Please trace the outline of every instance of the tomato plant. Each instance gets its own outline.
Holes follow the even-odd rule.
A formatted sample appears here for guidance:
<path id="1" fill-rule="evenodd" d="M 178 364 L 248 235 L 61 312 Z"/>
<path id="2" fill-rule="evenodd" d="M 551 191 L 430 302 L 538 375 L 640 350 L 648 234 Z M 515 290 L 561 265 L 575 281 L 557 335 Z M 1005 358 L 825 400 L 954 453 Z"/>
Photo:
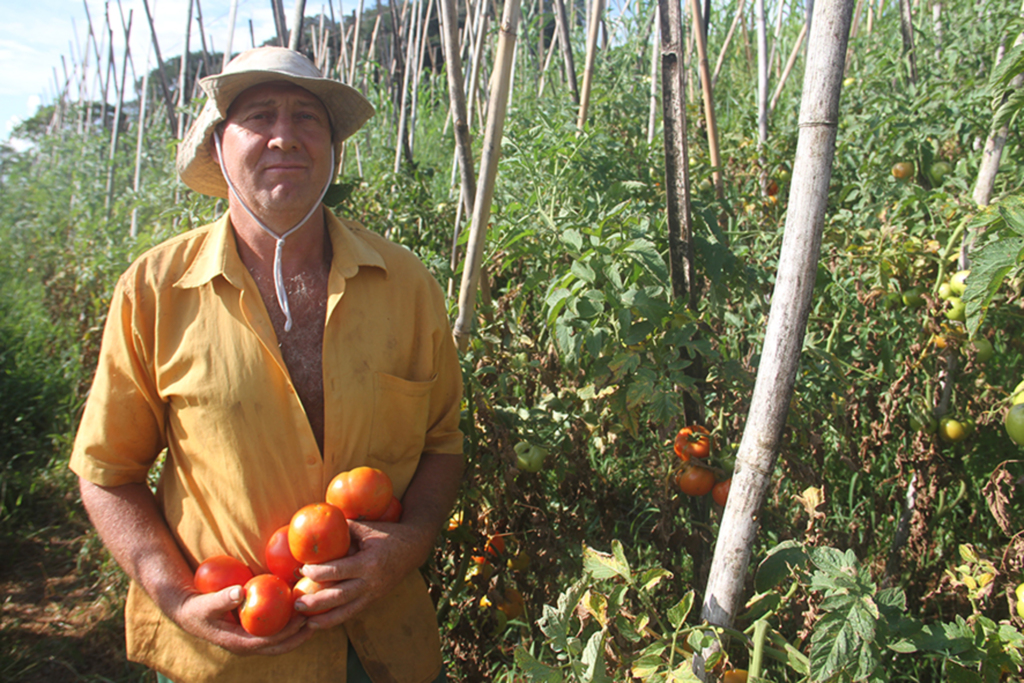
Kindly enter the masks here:
<path id="1" fill-rule="evenodd" d="M 315 503 L 302 507 L 293 517 L 288 528 L 288 546 L 294 558 L 304 564 L 319 564 L 343 557 L 348 552 L 350 545 L 350 534 L 347 519 L 340 509 L 327 503 Z"/>
<path id="2" fill-rule="evenodd" d="M 294 613 L 292 590 L 284 580 L 273 574 L 260 574 L 249 580 L 245 585 L 245 599 L 239 610 L 239 617 L 242 627 L 253 636 L 266 637 L 276 634 L 287 625 Z"/>
<path id="3" fill-rule="evenodd" d="M 243 586 L 253 575 L 252 571 L 240 560 L 226 555 L 218 555 L 207 559 L 200 564 L 196 570 L 194 578 L 194 584 L 197 590 L 202 593 L 213 593 L 235 585 Z"/>
<path id="4" fill-rule="evenodd" d="M 285 525 L 274 531 L 267 544 L 265 554 L 265 562 L 270 572 L 280 577 L 292 586 L 301 576 L 300 570 L 304 564 L 293 557 L 289 547 L 288 536 L 289 525 Z"/>
<path id="5" fill-rule="evenodd" d="M 710 454 L 713 444 L 713 440 L 705 427 L 698 425 L 692 425 L 680 429 L 675 438 L 674 451 L 685 462 L 691 458 L 707 458 Z"/>
<path id="6" fill-rule="evenodd" d="M 333 478 L 327 490 L 326 501 L 343 511 L 346 519 L 367 520 L 377 520 L 384 514 L 393 498 L 393 485 L 387 474 L 379 469 L 362 466 L 339 474 Z"/>
<path id="7" fill-rule="evenodd" d="M 703 496 L 710 492 L 713 488 L 715 484 L 715 476 L 712 470 L 702 466 L 693 464 L 686 464 L 675 474 L 675 482 L 679 489 L 684 493 L 691 496 Z"/>
<path id="8" fill-rule="evenodd" d="M 317 582 L 307 577 L 303 576 L 292 588 L 292 594 L 293 602 L 304 596 L 318 592 L 334 584 L 334 582 Z M 303 614 L 311 616 L 324 613 L 333 608 L 326 608 L 314 611 L 309 610 L 304 611 Z"/>

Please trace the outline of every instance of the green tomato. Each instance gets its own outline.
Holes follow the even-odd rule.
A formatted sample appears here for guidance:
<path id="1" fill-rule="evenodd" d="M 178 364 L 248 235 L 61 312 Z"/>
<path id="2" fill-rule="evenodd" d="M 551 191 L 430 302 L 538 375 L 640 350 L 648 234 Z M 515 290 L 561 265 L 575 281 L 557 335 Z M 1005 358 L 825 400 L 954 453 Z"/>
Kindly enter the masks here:
<path id="1" fill-rule="evenodd" d="M 1016 405 L 1024 402 L 1024 381 L 1021 381 L 1014 389 L 1011 393 L 1011 404 Z"/>
<path id="2" fill-rule="evenodd" d="M 516 455 L 516 465 L 518 469 L 528 472 L 535 473 L 540 471 L 543 467 L 543 462 L 547 455 L 547 449 L 535 445 L 525 441 L 520 441 L 514 448 Z"/>
<path id="3" fill-rule="evenodd" d="M 942 439 L 950 443 L 959 443 L 968 437 L 968 431 L 961 421 L 950 417 L 944 417 L 939 421 L 938 432 Z"/>
<path id="4" fill-rule="evenodd" d="M 971 270 L 961 270 L 952 275 L 949 282 L 953 295 L 957 297 L 962 297 L 966 290 L 966 280 Z"/>
<path id="5" fill-rule="evenodd" d="M 993 345 L 987 338 L 979 337 L 971 342 L 971 343 L 975 351 L 976 357 L 978 361 L 984 363 L 991 359 L 995 352 Z"/>
<path id="6" fill-rule="evenodd" d="M 948 162 L 942 161 L 937 161 L 931 165 L 928 172 L 929 178 L 933 185 L 941 185 L 944 177 L 952 171 L 952 167 Z"/>
<path id="7" fill-rule="evenodd" d="M 940 285 L 938 290 L 938 294 L 943 300 L 947 300 L 955 295 L 954 294 L 951 285 L 947 282 L 945 282 Z"/>
<path id="8" fill-rule="evenodd" d="M 948 320 L 955 321 L 964 322 L 966 318 L 966 304 L 958 297 L 953 297 L 948 300 L 950 306 L 945 313 Z"/>
<path id="9" fill-rule="evenodd" d="M 1024 403 L 1018 403 L 1011 408 L 1006 414 L 1004 422 L 1004 426 L 1011 439 L 1018 445 L 1024 445 Z"/>
<path id="10" fill-rule="evenodd" d="M 917 308 L 924 305 L 925 301 L 922 295 L 924 291 L 924 287 L 915 287 L 903 293 L 902 300 L 905 306 L 912 308 Z"/>

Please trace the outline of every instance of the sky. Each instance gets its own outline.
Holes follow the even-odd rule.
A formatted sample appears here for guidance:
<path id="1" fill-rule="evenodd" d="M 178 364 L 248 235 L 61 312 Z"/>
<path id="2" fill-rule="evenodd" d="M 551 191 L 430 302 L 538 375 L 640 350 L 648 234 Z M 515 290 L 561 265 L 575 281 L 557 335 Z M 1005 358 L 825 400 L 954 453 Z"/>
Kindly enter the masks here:
<path id="1" fill-rule="evenodd" d="M 65 63 L 69 74 L 85 47 L 89 23 L 86 13 L 86 5 L 99 40 L 104 29 L 106 8 L 109 3 L 110 22 L 114 28 L 115 62 L 120 70 L 124 44 L 118 0 L 0 0 L 4 21 L 0 23 L 0 140 L 7 140 L 19 121 L 32 116 L 39 106 L 52 103 L 56 96 L 55 73 L 63 87 Z M 189 0 L 149 0 L 161 56 L 165 59 L 181 54 Z M 238 0 L 232 52 L 236 53 L 251 46 L 249 20 L 252 24 L 257 45 L 276 34 L 270 0 Z M 155 58 L 151 53 L 150 32 L 142 0 L 120 0 L 125 19 L 132 13 L 130 48 L 135 71 L 141 79 L 149 59 L 154 69 Z M 231 0 L 199 0 L 208 47 L 211 41 L 215 50 L 223 50 L 228 41 Z M 336 0 L 306 0 L 306 16 L 315 15 L 330 1 L 335 1 L 334 11 L 339 14 L 341 4 Z M 197 25 L 193 19 L 190 50 L 200 50 Z M 290 22 L 294 0 L 283 0 L 285 14 Z M 95 55 L 90 53 L 89 66 L 95 67 Z M 77 99 L 78 91 L 74 84 L 71 89 L 72 97 Z M 351 13 L 350 2 L 346 0 L 345 10 Z"/>

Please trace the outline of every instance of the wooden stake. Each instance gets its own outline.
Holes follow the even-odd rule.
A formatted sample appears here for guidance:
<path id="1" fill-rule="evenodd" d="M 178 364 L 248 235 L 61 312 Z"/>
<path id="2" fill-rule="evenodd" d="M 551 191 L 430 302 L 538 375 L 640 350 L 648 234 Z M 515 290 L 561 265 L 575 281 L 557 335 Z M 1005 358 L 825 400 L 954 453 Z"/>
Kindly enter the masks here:
<path id="1" fill-rule="evenodd" d="M 745 0 L 739 0 L 735 17 L 725 38 L 719 54 L 711 81 L 713 87 L 716 85 L 729 47 L 737 26 L 743 19 L 743 12 L 745 8 Z"/>
<path id="2" fill-rule="evenodd" d="M 785 68 L 770 102 L 769 107 L 769 113 L 773 112 L 778 100 L 792 70 L 794 66 L 803 42 L 807 33 L 807 24 L 804 23 L 788 59 Z"/>
<path id="3" fill-rule="evenodd" d="M 125 31 L 125 45 L 122 62 L 121 86 L 116 88 L 118 97 L 115 109 L 108 160 L 108 167 L 105 204 L 108 220 L 111 211 L 116 163 L 116 152 L 120 126 L 120 116 L 123 103 L 126 83 L 128 59 L 130 52 L 130 35 L 132 20 L 132 11 L 129 9 L 128 22 Z"/>
<path id="4" fill-rule="evenodd" d="M 229 13 L 227 41 L 224 50 L 221 70 L 225 69 L 232 56 L 233 40 L 236 23 L 238 4 L 238 0 L 232 0 Z M 251 28 L 251 19 L 250 21 L 250 30 Z M 204 45 L 204 54 L 205 52 L 205 43 Z"/>
<path id="5" fill-rule="evenodd" d="M 184 109 L 188 102 L 188 94 L 186 91 L 186 83 L 188 72 L 188 65 L 189 51 L 193 5 L 193 0 L 188 0 L 187 18 L 183 41 L 183 48 L 180 60 L 177 107 L 179 111 L 177 135 L 178 139 L 183 139 L 185 131 L 187 116 Z"/>
<path id="6" fill-rule="evenodd" d="M 148 98 L 150 65 L 148 57 L 143 79 L 142 90 L 140 97 L 140 108 L 137 129 L 135 164 L 133 187 L 136 197 L 141 187 L 141 172 L 143 143 L 145 138 L 146 122 L 146 114 Z M 130 237 L 134 239 L 138 233 L 137 219 L 138 215 L 138 206 L 133 207 L 130 228 Z"/>
<path id="7" fill-rule="evenodd" d="M 515 45 L 520 12 L 520 0 L 506 0 L 504 7 L 496 52 L 495 77 L 489 103 L 488 114 L 481 159 L 482 182 L 477 189 L 467 251 L 467 260 L 464 265 L 459 295 L 459 315 L 453 327 L 454 340 L 461 351 L 466 351 L 472 333 L 477 291 L 482 278 L 481 271 L 482 260 L 495 184 L 511 76 L 511 61 Z"/>
<path id="8" fill-rule="evenodd" d="M 590 22 L 588 28 L 588 39 L 583 83 L 577 121 L 577 134 L 583 133 L 589 106 L 590 93 L 592 85 L 594 63 L 596 58 L 597 43 L 599 35 L 600 23 L 604 5 L 603 0 L 593 0 L 592 8 L 590 12 Z"/>
<path id="9" fill-rule="evenodd" d="M 563 64 L 566 80 L 569 86 L 574 105 L 579 107 L 580 101 L 580 95 L 576 77 L 569 24 L 563 0 L 554 0 L 555 7 L 556 29 L 559 35 L 559 43 L 563 58 Z"/>
<path id="10" fill-rule="evenodd" d="M 293 28 L 289 38 L 288 47 L 292 50 L 299 51 L 302 44 L 305 0 L 296 0 L 293 12 L 292 22 Z"/>
<path id="11" fill-rule="evenodd" d="M 717 198 L 722 199 L 723 193 L 722 168 L 713 96 L 705 42 L 703 37 L 701 15 L 699 0 L 691 0 L 691 18 L 698 56 L 708 137 L 710 161 L 714 168 L 712 176 Z"/>
<path id="12" fill-rule="evenodd" d="M 149 6 L 148 0 L 142 0 L 146 14 L 150 29 L 153 49 L 157 59 L 158 68 L 158 72 L 163 93 L 169 129 L 172 133 L 177 130 L 174 104 L 164 70 L 164 64 L 160 52 L 155 26 Z"/>

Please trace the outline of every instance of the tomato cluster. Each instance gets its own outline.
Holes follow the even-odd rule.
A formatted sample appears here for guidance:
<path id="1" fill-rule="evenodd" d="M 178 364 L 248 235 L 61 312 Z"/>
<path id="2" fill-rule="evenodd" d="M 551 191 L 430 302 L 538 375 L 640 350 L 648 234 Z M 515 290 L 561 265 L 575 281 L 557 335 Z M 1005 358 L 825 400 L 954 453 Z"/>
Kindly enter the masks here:
<path id="1" fill-rule="evenodd" d="M 195 572 L 194 585 L 199 592 L 212 593 L 237 585 L 244 587 L 245 599 L 238 611 L 238 621 L 249 634 L 264 637 L 274 635 L 286 626 L 294 614 L 294 604 L 297 599 L 328 587 L 331 583 L 318 583 L 301 575 L 301 568 L 306 564 L 323 564 L 346 556 L 352 547 L 348 520 L 398 522 L 402 514 L 401 502 L 393 495 L 392 482 L 386 473 L 371 467 L 359 467 L 336 475 L 328 487 L 325 502 L 312 503 L 297 510 L 288 524 L 280 527 L 269 538 L 264 552 L 269 573 L 256 575 L 240 560 L 224 555 L 213 556 L 201 563 Z M 311 615 L 322 612 L 306 612 Z"/>
<path id="2" fill-rule="evenodd" d="M 721 506 L 725 505 L 731 483 L 731 477 L 726 475 L 720 470 L 707 464 L 715 447 L 714 438 L 703 425 L 688 425 L 679 430 L 675 437 L 673 447 L 674 453 L 684 463 L 674 476 L 675 485 L 686 495 L 698 497 L 711 493 L 715 503 Z"/>

